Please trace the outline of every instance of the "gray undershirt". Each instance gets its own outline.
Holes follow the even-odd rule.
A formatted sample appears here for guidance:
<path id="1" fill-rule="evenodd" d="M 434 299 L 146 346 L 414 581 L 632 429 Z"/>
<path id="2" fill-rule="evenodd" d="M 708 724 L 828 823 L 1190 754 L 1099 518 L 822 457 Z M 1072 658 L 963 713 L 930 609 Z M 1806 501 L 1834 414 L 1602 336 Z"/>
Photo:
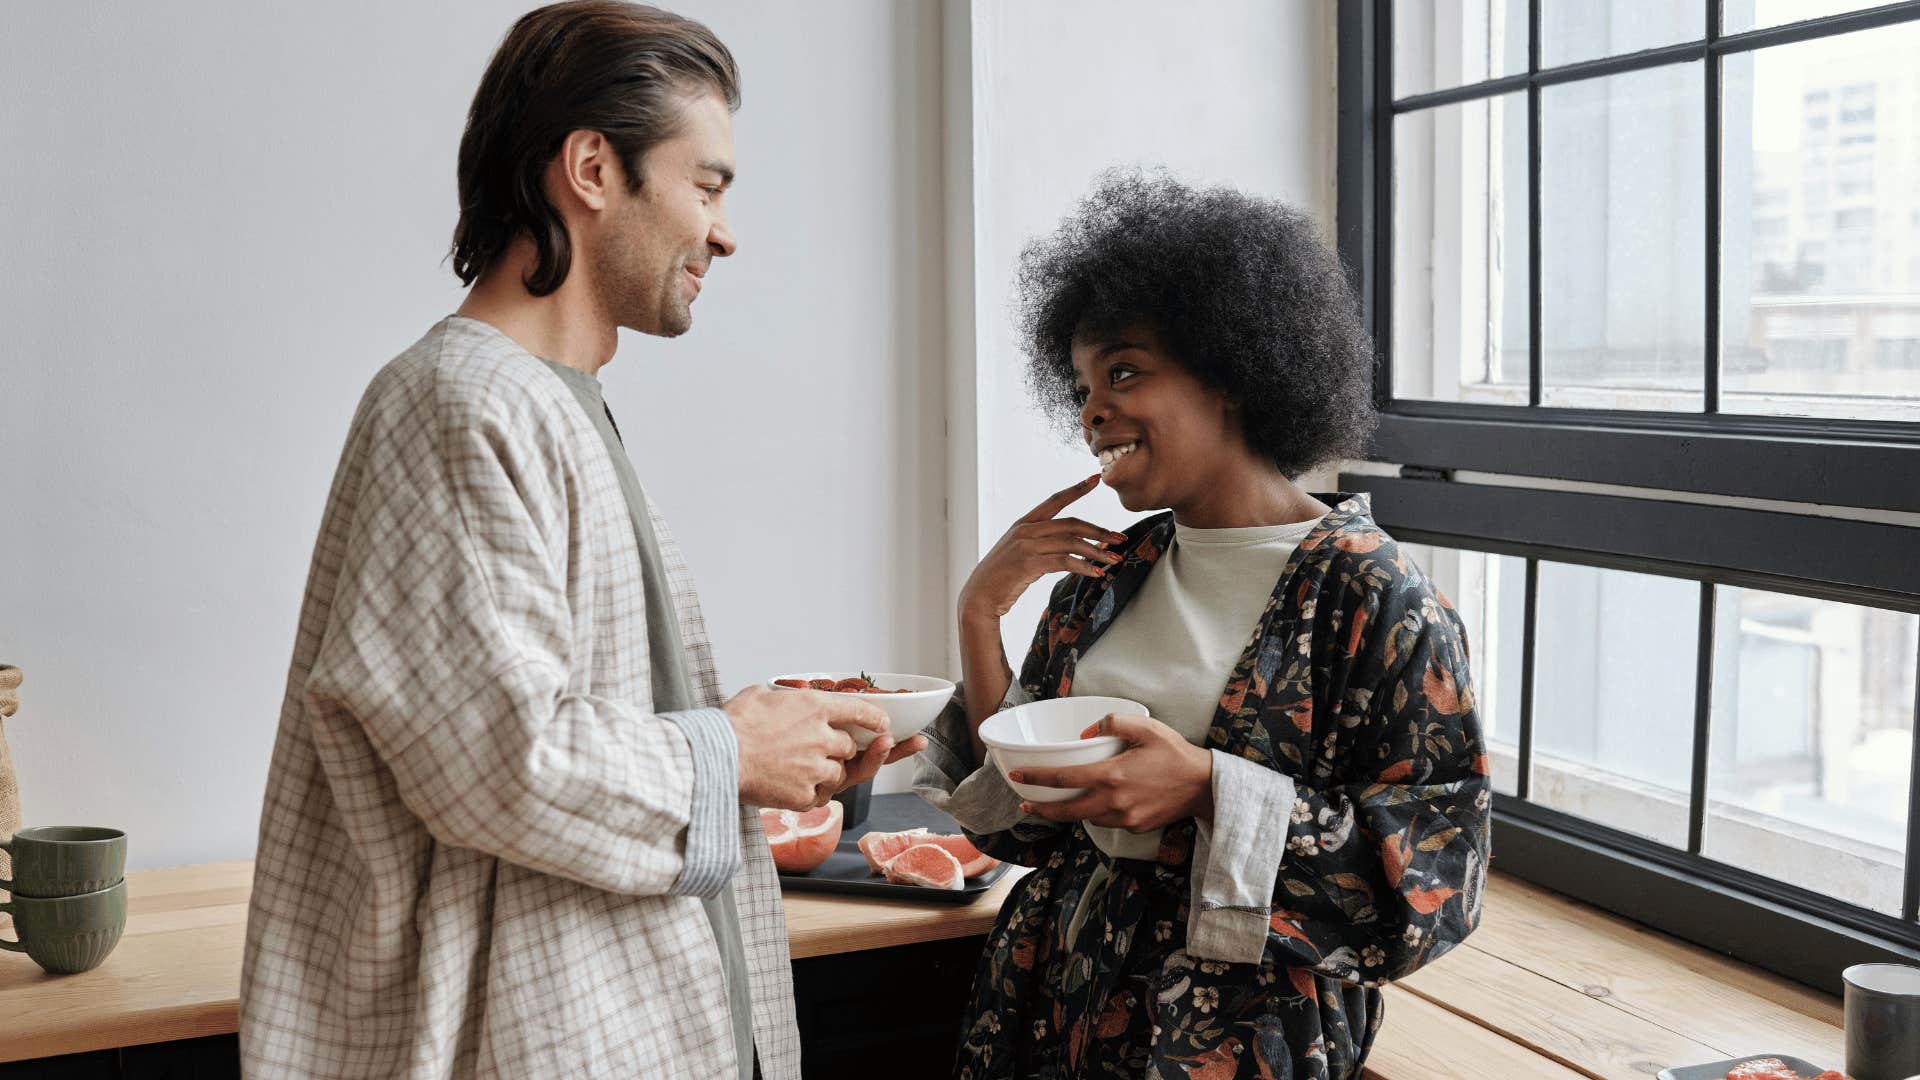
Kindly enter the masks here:
<path id="1" fill-rule="evenodd" d="M 544 361 L 569 387 L 605 443 L 629 510 L 641 559 L 649 631 L 653 710 L 662 714 L 694 708 L 693 695 L 685 668 L 683 646 L 669 583 L 643 491 L 603 397 L 601 384 L 595 376 L 551 361 Z M 730 882 L 712 898 L 701 898 L 719 949 L 732 1018 L 740 1080 L 752 1080 L 756 1075 L 750 992 L 740 918 Z"/>

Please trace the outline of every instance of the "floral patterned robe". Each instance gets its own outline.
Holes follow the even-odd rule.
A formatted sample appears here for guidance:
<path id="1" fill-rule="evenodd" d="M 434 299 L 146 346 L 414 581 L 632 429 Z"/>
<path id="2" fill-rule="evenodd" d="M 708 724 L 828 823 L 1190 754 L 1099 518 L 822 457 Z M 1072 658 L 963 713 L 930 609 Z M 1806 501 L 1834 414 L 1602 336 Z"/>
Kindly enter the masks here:
<path id="1" fill-rule="evenodd" d="M 1489 847 L 1489 770 L 1471 691 L 1465 630 L 1445 598 L 1372 520 L 1366 496 L 1343 496 L 1292 556 L 1226 686 L 1205 746 L 1284 772 L 1297 785 L 1285 858 L 1272 889 L 1264 963 L 1199 960 L 1185 952 L 1196 825 L 1190 820 L 1166 827 L 1157 861 L 1109 859 L 1078 824 L 1025 823 L 970 839 L 996 857 L 1037 868 L 1015 887 L 988 938 L 955 1068 L 962 1079 L 1062 1080 L 1069 1077 L 1354 1078 L 1383 1020 L 1379 984 L 1405 975 L 1456 946 L 1477 923 Z M 1035 699 L 1069 695 L 1078 658 L 1094 646 L 1144 581 L 1174 534 L 1171 513 L 1133 525 L 1120 562 L 1102 580 L 1069 575 L 1056 589 L 1019 676 Z M 1112 877 L 1073 941 L 1065 933 L 1097 863 L 1105 858 Z M 964 706 L 951 706 L 936 729 L 950 741 L 965 731 Z"/>

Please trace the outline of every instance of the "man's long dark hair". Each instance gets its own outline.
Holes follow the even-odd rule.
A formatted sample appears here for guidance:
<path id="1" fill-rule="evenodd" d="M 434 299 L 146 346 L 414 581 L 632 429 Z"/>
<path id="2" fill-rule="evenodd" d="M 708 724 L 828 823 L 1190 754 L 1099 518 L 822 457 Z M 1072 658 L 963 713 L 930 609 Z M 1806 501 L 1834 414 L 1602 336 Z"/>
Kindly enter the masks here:
<path id="1" fill-rule="evenodd" d="M 491 60 L 473 99 L 458 154 L 459 219 L 450 249 L 454 272 L 468 286 L 495 266 L 516 236 L 525 231 L 536 245 L 538 261 L 523 283 L 533 296 L 549 295 L 565 281 L 573 255 L 564 221 L 545 196 L 541 176 L 570 132 L 589 129 L 604 136 L 619 156 L 633 191 L 642 183 L 641 163 L 648 149 L 677 133 L 683 100 L 704 90 L 717 91 L 734 110 L 740 103 L 739 76 L 732 54 L 706 26 L 671 13 L 625 0 L 570 0 L 536 9 L 518 20 Z"/>

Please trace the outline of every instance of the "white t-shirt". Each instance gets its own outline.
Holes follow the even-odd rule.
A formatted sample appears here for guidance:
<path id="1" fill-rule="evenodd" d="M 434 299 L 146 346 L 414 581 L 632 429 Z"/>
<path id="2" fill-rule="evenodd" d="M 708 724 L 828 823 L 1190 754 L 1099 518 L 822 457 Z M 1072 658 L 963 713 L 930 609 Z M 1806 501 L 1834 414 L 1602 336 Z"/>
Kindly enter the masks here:
<path id="1" fill-rule="evenodd" d="M 1320 519 L 1288 524 L 1224 529 L 1194 529 L 1175 523 L 1175 537 L 1135 595 L 1096 644 L 1077 663 L 1071 690 L 1072 696 L 1114 696 L 1144 703 L 1152 716 L 1176 730 L 1195 745 L 1204 745 L 1227 681 L 1253 637 L 1256 623 L 1292 554 Z M 1160 831 L 1136 835 L 1120 829 L 1087 825 L 1090 838 L 1113 858 L 1154 859 L 1159 845 Z"/>

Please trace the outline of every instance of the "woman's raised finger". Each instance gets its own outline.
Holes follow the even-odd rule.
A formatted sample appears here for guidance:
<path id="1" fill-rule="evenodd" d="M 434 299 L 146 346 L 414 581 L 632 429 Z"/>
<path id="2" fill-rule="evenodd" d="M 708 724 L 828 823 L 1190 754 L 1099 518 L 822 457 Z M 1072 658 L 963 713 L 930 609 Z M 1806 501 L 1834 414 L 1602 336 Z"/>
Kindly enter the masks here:
<path id="1" fill-rule="evenodd" d="M 1097 473 L 1092 476 L 1057 492 L 1045 499 L 1021 520 L 1028 523 L 1048 520 L 1054 518 L 1067 506 L 1089 493 L 1098 485 L 1100 477 Z"/>

